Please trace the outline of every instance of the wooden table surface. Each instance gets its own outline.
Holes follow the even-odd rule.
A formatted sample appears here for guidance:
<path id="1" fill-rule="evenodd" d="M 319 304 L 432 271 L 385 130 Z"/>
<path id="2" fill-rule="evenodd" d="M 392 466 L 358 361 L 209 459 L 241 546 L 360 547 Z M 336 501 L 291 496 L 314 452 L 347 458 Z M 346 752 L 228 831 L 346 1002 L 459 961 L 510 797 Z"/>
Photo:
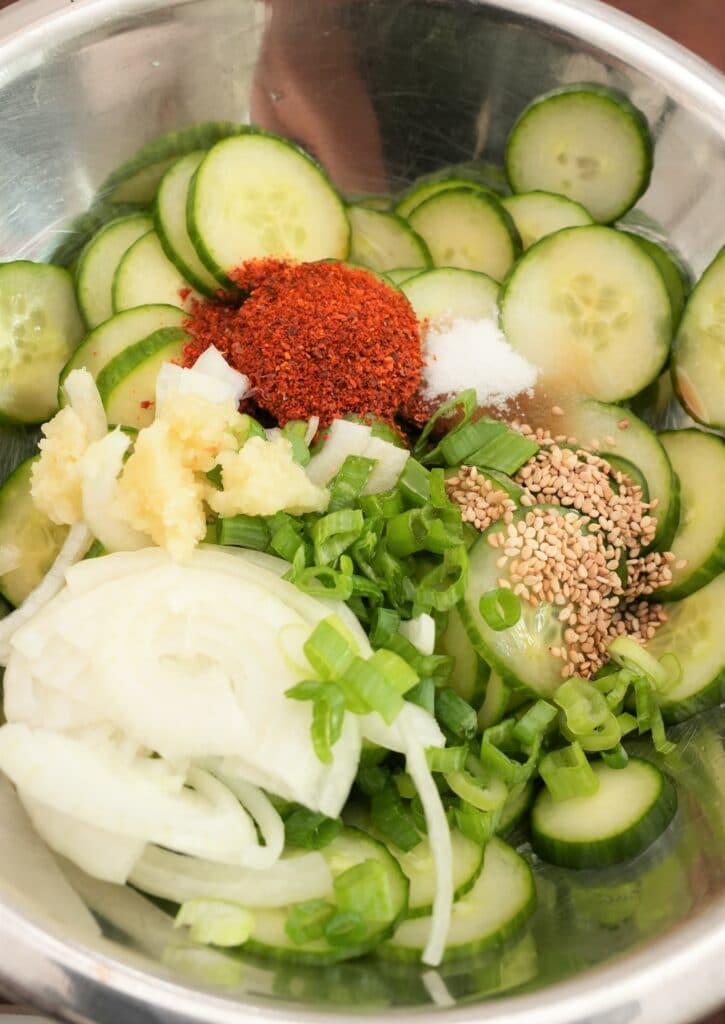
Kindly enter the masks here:
<path id="1" fill-rule="evenodd" d="M 611 0 L 611 5 L 659 29 L 709 61 L 719 69 L 725 72 L 725 0 L 645 0 Z M 699 1024 L 725 1024 L 725 1008 L 724 1008 Z M 0 8 L 5 7 L 16 0 L 0 0 Z M 0 1007 L 0 1016 L 9 1011 Z"/>

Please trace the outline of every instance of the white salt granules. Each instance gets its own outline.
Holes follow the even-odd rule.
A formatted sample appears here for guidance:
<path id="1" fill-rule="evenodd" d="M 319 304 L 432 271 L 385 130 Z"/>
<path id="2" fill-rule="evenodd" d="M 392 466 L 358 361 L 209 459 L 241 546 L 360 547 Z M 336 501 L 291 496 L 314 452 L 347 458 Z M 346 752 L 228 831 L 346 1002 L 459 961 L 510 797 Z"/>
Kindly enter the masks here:
<path id="1" fill-rule="evenodd" d="M 475 388 L 479 405 L 501 407 L 508 401 L 524 392 L 531 394 L 539 373 L 538 369 L 511 348 L 496 323 L 489 319 L 455 319 L 455 320 L 432 322 L 425 335 L 423 345 L 423 393 L 426 398 L 433 399 L 458 393 L 467 388 Z"/>

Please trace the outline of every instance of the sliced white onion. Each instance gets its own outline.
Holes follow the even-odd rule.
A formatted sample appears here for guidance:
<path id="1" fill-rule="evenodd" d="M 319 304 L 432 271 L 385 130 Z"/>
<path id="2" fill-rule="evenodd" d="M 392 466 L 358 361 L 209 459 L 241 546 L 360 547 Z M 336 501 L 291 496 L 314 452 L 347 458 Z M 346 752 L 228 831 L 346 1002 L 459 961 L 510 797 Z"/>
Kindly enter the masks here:
<path id="1" fill-rule="evenodd" d="M 260 789 L 239 778 L 219 773 L 219 777 L 254 819 L 264 840 L 264 845 L 248 851 L 245 860 L 245 866 L 259 870 L 270 868 L 278 861 L 284 850 L 285 836 L 284 824 L 280 815 L 264 792 Z"/>
<path id="2" fill-rule="evenodd" d="M 238 403 L 245 395 L 249 389 L 250 382 L 248 377 L 229 365 L 219 350 L 213 346 L 209 346 L 198 358 L 193 366 L 193 370 L 215 380 L 225 383 L 230 390 L 231 397 Z"/>
<path id="3" fill-rule="evenodd" d="M 150 546 L 152 542 L 148 535 L 134 529 L 118 515 L 115 509 L 119 477 L 123 467 L 124 456 L 130 444 L 130 438 L 119 429 L 105 435 L 102 439 L 90 445 L 81 460 L 81 478 L 83 518 L 94 535 L 108 551 L 126 550 L 131 551 Z"/>
<path id="4" fill-rule="evenodd" d="M 85 523 L 76 523 L 70 530 L 62 547 L 49 571 L 41 581 L 20 606 L 0 621 L 0 664 L 6 664 L 10 653 L 10 642 L 13 635 L 19 627 L 29 620 L 59 593 L 64 584 L 66 570 L 85 555 L 91 544 L 93 538 Z"/>
<path id="5" fill-rule="evenodd" d="M 305 444 L 309 447 L 317 434 L 319 427 L 320 420 L 319 416 L 313 416 L 309 418 L 306 434 L 304 438 Z"/>
<path id="6" fill-rule="evenodd" d="M 399 632 L 424 655 L 433 655 L 435 647 L 435 620 L 427 613 L 422 613 L 410 620 L 401 622 L 399 628 Z"/>
<path id="7" fill-rule="evenodd" d="M 364 455 L 372 436 L 370 426 L 345 420 L 336 419 L 325 432 L 327 436 L 321 451 L 312 457 L 306 469 L 309 478 L 318 486 L 325 486 L 339 471 L 348 455 Z"/>
<path id="8" fill-rule="evenodd" d="M 21 790 L 19 796 L 37 832 L 50 848 L 66 857 L 87 873 L 105 881 L 123 885 L 127 881 L 132 868 L 141 856 L 146 845 L 145 841 L 127 837 L 92 826 L 70 817 L 49 806 L 40 803 Z"/>
<path id="9" fill-rule="evenodd" d="M 156 409 L 160 409 L 171 393 L 196 395 L 216 404 L 232 401 L 236 406 L 249 389 L 249 379 L 228 365 L 219 351 L 211 345 L 197 360 L 192 368 L 184 368 L 172 363 L 163 364 L 157 376 L 156 385 Z"/>
<path id="10" fill-rule="evenodd" d="M 436 884 L 432 910 L 430 932 L 422 958 L 423 962 L 431 966 L 438 966 L 442 959 L 449 931 L 454 894 L 452 850 L 450 830 L 440 796 L 427 763 L 424 747 L 419 744 L 417 736 L 413 735 L 409 739 L 406 751 L 406 768 L 416 787 L 423 809 L 431 851 L 433 855 Z"/>
<path id="11" fill-rule="evenodd" d="M 359 718 L 362 736 L 370 742 L 387 749 L 405 754 L 413 737 L 422 749 L 430 746 L 441 747 L 445 746 L 445 739 L 434 717 L 424 709 L 412 703 L 406 703 L 391 724 L 387 725 L 378 713 L 374 712 Z"/>
<path id="12" fill-rule="evenodd" d="M 280 907 L 314 898 L 327 898 L 332 894 L 333 886 L 331 872 L 322 854 L 315 851 L 282 859 L 273 866 L 263 871 L 240 867 L 232 867 L 181 855 L 149 845 L 131 872 L 130 881 L 137 888 L 151 895 L 179 903 L 198 898 L 226 899 L 250 907 Z"/>
<path id="13" fill-rule="evenodd" d="M 70 372 L 63 382 L 63 389 L 68 399 L 70 405 L 85 425 L 89 442 L 100 440 L 106 433 L 108 428 L 106 414 L 95 380 L 88 370 L 83 367 Z"/>
<path id="14" fill-rule="evenodd" d="M 376 460 L 376 464 L 363 490 L 363 495 L 380 493 L 391 490 L 396 486 L 410 454 L 408 450 L 393 444 L 381 438 L 371 436 L 370 440 L 363 453 L 364 457 Z"/>
<path id="15" fill-rule="evenodd" d="M 16 569 L 21 565 L 22 559 L 22 554 L 20 548 L 14 544 L 0 544 L 0 576 L 4 575 Z"/>

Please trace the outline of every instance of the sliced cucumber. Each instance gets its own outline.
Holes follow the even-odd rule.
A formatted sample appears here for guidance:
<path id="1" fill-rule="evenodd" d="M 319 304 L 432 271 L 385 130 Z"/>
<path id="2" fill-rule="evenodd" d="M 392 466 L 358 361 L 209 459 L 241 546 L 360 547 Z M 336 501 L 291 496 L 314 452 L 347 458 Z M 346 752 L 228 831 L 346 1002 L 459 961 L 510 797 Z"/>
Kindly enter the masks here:
<path id="1" fill-rule="evenodd" d="M 507 140 L 505 162 L 507 177 L 514 193 L 542 190 L 557 193 L 582 204 L 597 221 L 608 223 L 623 215 L 648 188 L 652 167 L 652 143 L 646 120 L 642 114 L 624 95 L 598 85 L 571 85 L 554 90 L 535 99 L 516 120 Z"/>
<path id="2" fill-rule="evenodd" d="M 428 838 L 423 836 L 417 846 L 407 852 L 394 847 L 389 847 L 389 851 L 396 859 L 410 883 L 408 907 L 408 918 L 415 918 L 429 915 L 432 911 L 436 885 L 434 866 L 434 859 Z M 463 835 L 457 829 L 451 829 L 451 836 L 453 863 L 454 898 L 461 898 L 473 887 L 480 873 L 483 864 L 484 852 L 483 848 Z"/>
<path id="3" fill-rule="evenodd" d="M 424 241 L 408 224 L 403 218 L 391 213 L 378 211 L 357 205 L 349 205 L 347 211 L 351 227 L 350 261 L 384 273 L 400 266 L 417 266 L 422 269 L 431 266 L 431 256 Z"/>
<path id="4" fill-rule="evenodd" d="M 386 272 L 386 277 L 397 286 L 399 286 L 406 281 L 425 272 L 419 267 L 397 267 Z"/>
<path id="5" fill-rule="evenodd" d="M 192 301 L 200 299 L 200 295 L 192 287 L 166 255 L 157 232 L 152 230 L 137 240 L 123 256 L 114 275 L 112 291 L 113 308 L 116 313 L 129 309 L 152 304 L 167 304 L 189 309 Z"/>
<path id="6" fill-rule="evenodd" d="M 31 494 L 31 469 L 39 456 L 35 456 L 22 462 L 0 488 L 0 546 L 11 545 L 18 548 L 20 553 L 20 563 L 18 567 L 0 576 L 0 594 L 13 605 L 18 606 L 40 582 L 54 561 L 68 532 L 68 527 L 54 524 L 45 514 L 35 507 Z"/>
<path id="7" fill-rule="evenodd" d="M 184 312 L 176 306 L 160 304 L 153 304 L 135 308 L 121 313 L 102 324 L 88 335 L 63 368 L 60 379 L 61 383 L 72 370 L 83 367 L 88 370 L 95 379 L 103 368 L 116 356 L 129 346 L 144 339 L 154 332 L 165 327 L 180 327 L 186 318 Z"/>
<path id="8" fill-rule="evenodd" d="M 56 410 L 59 373 L 85 332 L 78 308 L 72 279 L 68 271 L 60 267 L 23 261 L 0 264 L 0 420 L 24 423 L 39 423 L 51 417 Z"/>
<path id="9" fill-rule="evenodd" d="M 486 844 L 483 868 L 473 888 L 454 903 L 443 961 L 466 958 L 504 941 L 521 928 L 533 911 L 535 903 L 535 887 L 530 867 L 522 857 L 502 840 L 494 837 Z M 378 955 L 388 959 L 418 961 L 426 943 L 430 927 L 429 916 L 405 920 L 397 929 L 392 939 L 382 944 L 376 951 Z"/>
<path id="10" fill-rule="evenodd" d="M 95 201 L 89 209 L 72 220 L 62 235 L 62 239 L 54 249 L 48 259 L 49 263 L 71 269 L 85 246 L 106 224 L 121 217 L 138 213 L 147 214 L 147 210 L 138 204 L 130 203 L 117 204 L 105 201 Z"/>
<path id="11" fill-rule="evenodd" d="M 88 243 L 81 254 L 76 270 L 76 288 L 79 305 L 87 326 L 92 329 L 102 323 L 113 315 L 112 289 L 115 272 L 122 258 L 131 245 L 154 228 L 152 218 L 144 213 L 135 213 L 114 220 L 104 226 Z"/>
<path id="12" fill-rule="evenodd" d="M 492 677 L 497 673 L 506 685 L 523 687 L 542 697 L 549 697 L 561 683 L 562 662 L 550 653 L 551 647 L 562 647 L 565 625 L 558 620 L 559 607 L 542 602 L 535 609 L 526 602 L 521 601 L 521 616 L 513 627 L 499 631 L 493 630 L 479 612 L 479 603 L 482 596 L 498 587 L 498 581 L 507 571 L 496 566 L 501 550 L 490 545 L 489 538 L 494 532 L 504 534 L 509 527 L 500 520 L 484 532 L 469 552 L 469 583 L 462 602 L 459 606 L 461 617 L 473 647 L 492 668 Z M 524 518 L 529 510 L 525 508 L 514 514 L 514 525 Z"/>
<path id="13" fill-rule="evenodd" d="M 111 360 L 100 372 L 97 379 L 97 385 L 109 422 L 121 426 L 141 429 L 153 421 L 155 413 L 154 403 L 157 375 L 163 363 L 180 360 L 185 346 L 191 339 L 182 329 L 173 327 L 162 329 L 125 349 Z"/>
<path id="14" fill-rule="evenodd" d="M 502 204 L 512 217 L 521 238 L 524 251 L 543 237 L 565 228 L 593 224 L 593 218 L 582 205 L 561 195 L 543 191 L 532 191 L 517 194 L 500 199 Z"/>
<path id="15" fill-rule="evenodd" d="M 716 706 L 725 700 L 725 652 L 722 638 L 725 619 L 725 574 L 722 573 L 702 588 L 667 607 L 668 618 L 645 647 L 657 659 L 666 653 L 675 653 L 682 670 L 682 681 L 659 698 L 663 715 L 668 722 L 680 722 L 703 710 Z"/>
<path id="16" fill-rule="evenodd" d="M 392 197 L 388 195 L 380 194 L 367 195 L 357 196 L 352 199 L 356 205 L 370 209 L 385 212 L 391 211 L 393 204 Z"/>
<path id="17" fill-rule="evenodd" d="M 631 758 L 623 769 L 612 769 L 601 761 L 591 764 L 600 786 L 594 794 L 556 802 L 547 790 L 543 790 L 536 799 L 531 814 L 531 835 L 534 851 L 543 859 L 563 867 L 578 868 L 601 868 L 633 858 L 646 849 L 667 828 L 677 809 L 677 793 L 669 779 L 652 763 L 638 758 Z"/>
<path id="18" fill-rule="evenodd" d="M 712 428 L 725 430 L 725 246 L 705 271 L 693 290 L 686 305 L 675 341 L 672 357 L 672 375 L 677 396 L 687 412 L 696 420 Z"/>
<path id="19" fill-rule="evenodd" d="M 439 192 L 426 200 L 411 213 L 409 221 L 414 230 L 423 237 L 428 246 L 435 266 L 444 267 L 456 267 L 482 272 L 498 281 L 502 280 L 521 250 L 521 243 L 512 218 L 493 195 L 468 188 L 455 188 Z"/>
<path id="20" fill-rule="evenodd" d="M 226 283 L 228 273 L 248 258 L 274 255 L 307 261 L 347 258 L 350 241 L 350 226 L 343 203 L 320 167 L 301 151 L 281 138 L 255 132 L 249 132 L 215 144 L 202 162 L 193 180 L 187 213 L 190 237 L 203 262 L 221 283 Z"/>
<path id="21" fill-rule="evenodd" d="M 455 268 L 438 268 L 421 273 L 406 281 L 400 286 L 420 320 L 433 320 L 445 317 L 472 319 L 494 319 L 497 315 L 497 299 L 500 287 L 497 281 L 483 273 Z"/>
<path id="22" fill-rule="evenodd" d="M 200 122 L 155 138 L 110 174 L 99 190 L 99 195 L 115 203 L 129 202 L 149 205 L 154 199 L 159 183 L 168 169 L 183 155 L 201 149 L 205 150 L 219 140 L 244 130 L 244 126 L 231 122 Z"/>
<path id="23" fill-rule="evenodd" d="M 282 959 L 300 963 L 321 964 L 338 962 L 358 956 L 377 946 L 383 938 L 390 934 L 407 911 L 409 883 L 399 865 L 383 844 L 355 828 L 347 828 L 322 851 L 334 878 L 367 859 L 379 860 L 385 866 L 395 911 L 392 919 L 371 929 L 365 939 L 353 947 L 332 945 L 323 938 L 300 944 L 294 943 L 287 934 L 285 927 L 289 908 L 255 910 L 255 925 L 252 937 L 244 946 L 245 952 L 264 956 L 273 959 Z"/>
<path id="24" fill-rule="evenodd" d="M 505 715 L 509 702 L 510 690 L 497 672 L 489 672 L 489 676 L 485 686 L 484 698 L 478 713 L 478 723 L 481 730 L 491 727 L 501 721 Z"/>
<path id="25" fill-rule="evenodd" d="M 591 400 L 569 401 L 562 399 L 563 416 L 554 416 L 549 413 L 538 417 L 535 425 L 549 428 L 553 435 L 564 434 L 575 437 L 578 444 L 597 452 L 607 459 L 611 455 L 628 460 L 645 476 L 650 501 L 657 499 L 658 504 L 653 513 L 657 518 L 657 527 L 654 545 L 661 550 L 666 550 L 671 542 L 679 521 L 680 510 L 679 483 L 663 446 L 653 431 L 630 411 L 621 407 Z"/>
<path id="26" fill-rule="evenodd" d="M 407 219 L 413 211 L 429 198 L 444 191 L 463 188 L 490 194 L 492 190 L 479 182 L 472 179 L 456 175 L 433 180 L 417 181 L 407 190 L 395 205 L 394 210 L 397 215 Z"/>
<path id="27" fill-rule="evenodd" d="M 193 177 L 205 155 L 205 151 L 195 151 L 175 162 L 163 177 L 157 192 L 154 216 L 156 231 L 165 254 L 181 274 L 196 290 L 209 297 L 214 297 L 220 285 L 200 260 L 189 236 L 187 225 L 187 215 L 188 196 Z"/>
<path id="28" fill-rule="evenodd" d="M 526 252 L 505 283 L 500 301 L 502 327 L 511 346 L 542 369 L 543 373 L 560 390 L 586 394 L 604 401 L 621 401 L 636 394 L 658 375 L 668 357 L 673 315 L 662 275 L 652 261 L 628 235 L 599 225 L 565 229 L 542 239 Z"/>
<path id="29" fill-rule="evenodd" d="M 667 250 L 664 246 L 649 238 L 632 231 L 628 233 L 636 242 L 655 262 L 663 277 L 669 295 L 672 313 L 673 330 L 676 330 L 680 322 L 690 287 L 689 277 L 676 257 Z"/>
<path id="30" fill-rule="evenodd" d="M 616 472 L 621 473 L 628 477 L 633 484 L 639 487 L 642 493 L 642 497 L 645 502 L 649 502 L 649 489 L 647 481 L 644 475 L 639 468 L 629 460 L 620 456 L 607 452 L 606 460 L 609 464 Z M 613 490 L 619 491 L 617 484 L 613 480 L 612 484 Z"/>
<path id="31" fill-rule="evenodd" d="M 446 628 L 439 641 L 440 652 L 454 657 L 454 665 L 449 684 L 460 696 L 474 707 L 478 707 L 483 698 L 489 671 L 488 666 L 479 656 L 471 644 L 457 607 L 450 610 Z"/>
<path id="32" fill-rule="evenodd" d="M 672 565 L 673 577 L 671 584 L 656 591 L 654 597 L 659 600 L 678 600 L 698 590 L 725 569 L 725 442 L 717 436 L 693 429 L 660 433 L 659 437 L 681 484 L 681 511 L 678 529 L 669 546 L 678 560 L 686 559 L 687 565 L 681 570 Z"/>

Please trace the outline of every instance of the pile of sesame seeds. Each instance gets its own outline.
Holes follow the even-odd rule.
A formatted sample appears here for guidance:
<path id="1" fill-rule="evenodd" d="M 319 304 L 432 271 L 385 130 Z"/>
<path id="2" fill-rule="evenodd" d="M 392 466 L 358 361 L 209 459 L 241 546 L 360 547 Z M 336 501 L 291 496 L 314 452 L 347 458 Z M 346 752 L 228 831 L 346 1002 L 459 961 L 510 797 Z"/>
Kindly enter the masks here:
<path id="1" fill-rule="evenodd" d="M 551 646 L 551 654 L 562 661 L 561 676 L 565 679 L 577 674 L 588 678 L 607 661 L 609 643 L 623 633 L 645 643 L 667 617 L 661 605 L 644 599 L 672 579 L 673 553 L 643 552 L 651 543 L 656 532 L 655 502 L 645 502 L 641 488 L 604 459 L 583 448 L 562 447 L 564 443 L 576 445 L 575 439 L 552 438 L 546 431 L 511 424 L 538 442 L 540 450 L 518 473 L 515 480 L 524 489 L 519 501 L 526 513 L 514 521 L 515 502 L 476 467 L 463 467 L 446 482 L 449 498 L 461 507 L 463 520 L 483 530 L 502 519 L 505 528 L 492 532 L 487 541 L 500 552 L 496 565 L 502 572 L 497 584 L 510 589 L 534 608 L 542 601 L 556 606 L 563 631 L 561 646 Z"/>

